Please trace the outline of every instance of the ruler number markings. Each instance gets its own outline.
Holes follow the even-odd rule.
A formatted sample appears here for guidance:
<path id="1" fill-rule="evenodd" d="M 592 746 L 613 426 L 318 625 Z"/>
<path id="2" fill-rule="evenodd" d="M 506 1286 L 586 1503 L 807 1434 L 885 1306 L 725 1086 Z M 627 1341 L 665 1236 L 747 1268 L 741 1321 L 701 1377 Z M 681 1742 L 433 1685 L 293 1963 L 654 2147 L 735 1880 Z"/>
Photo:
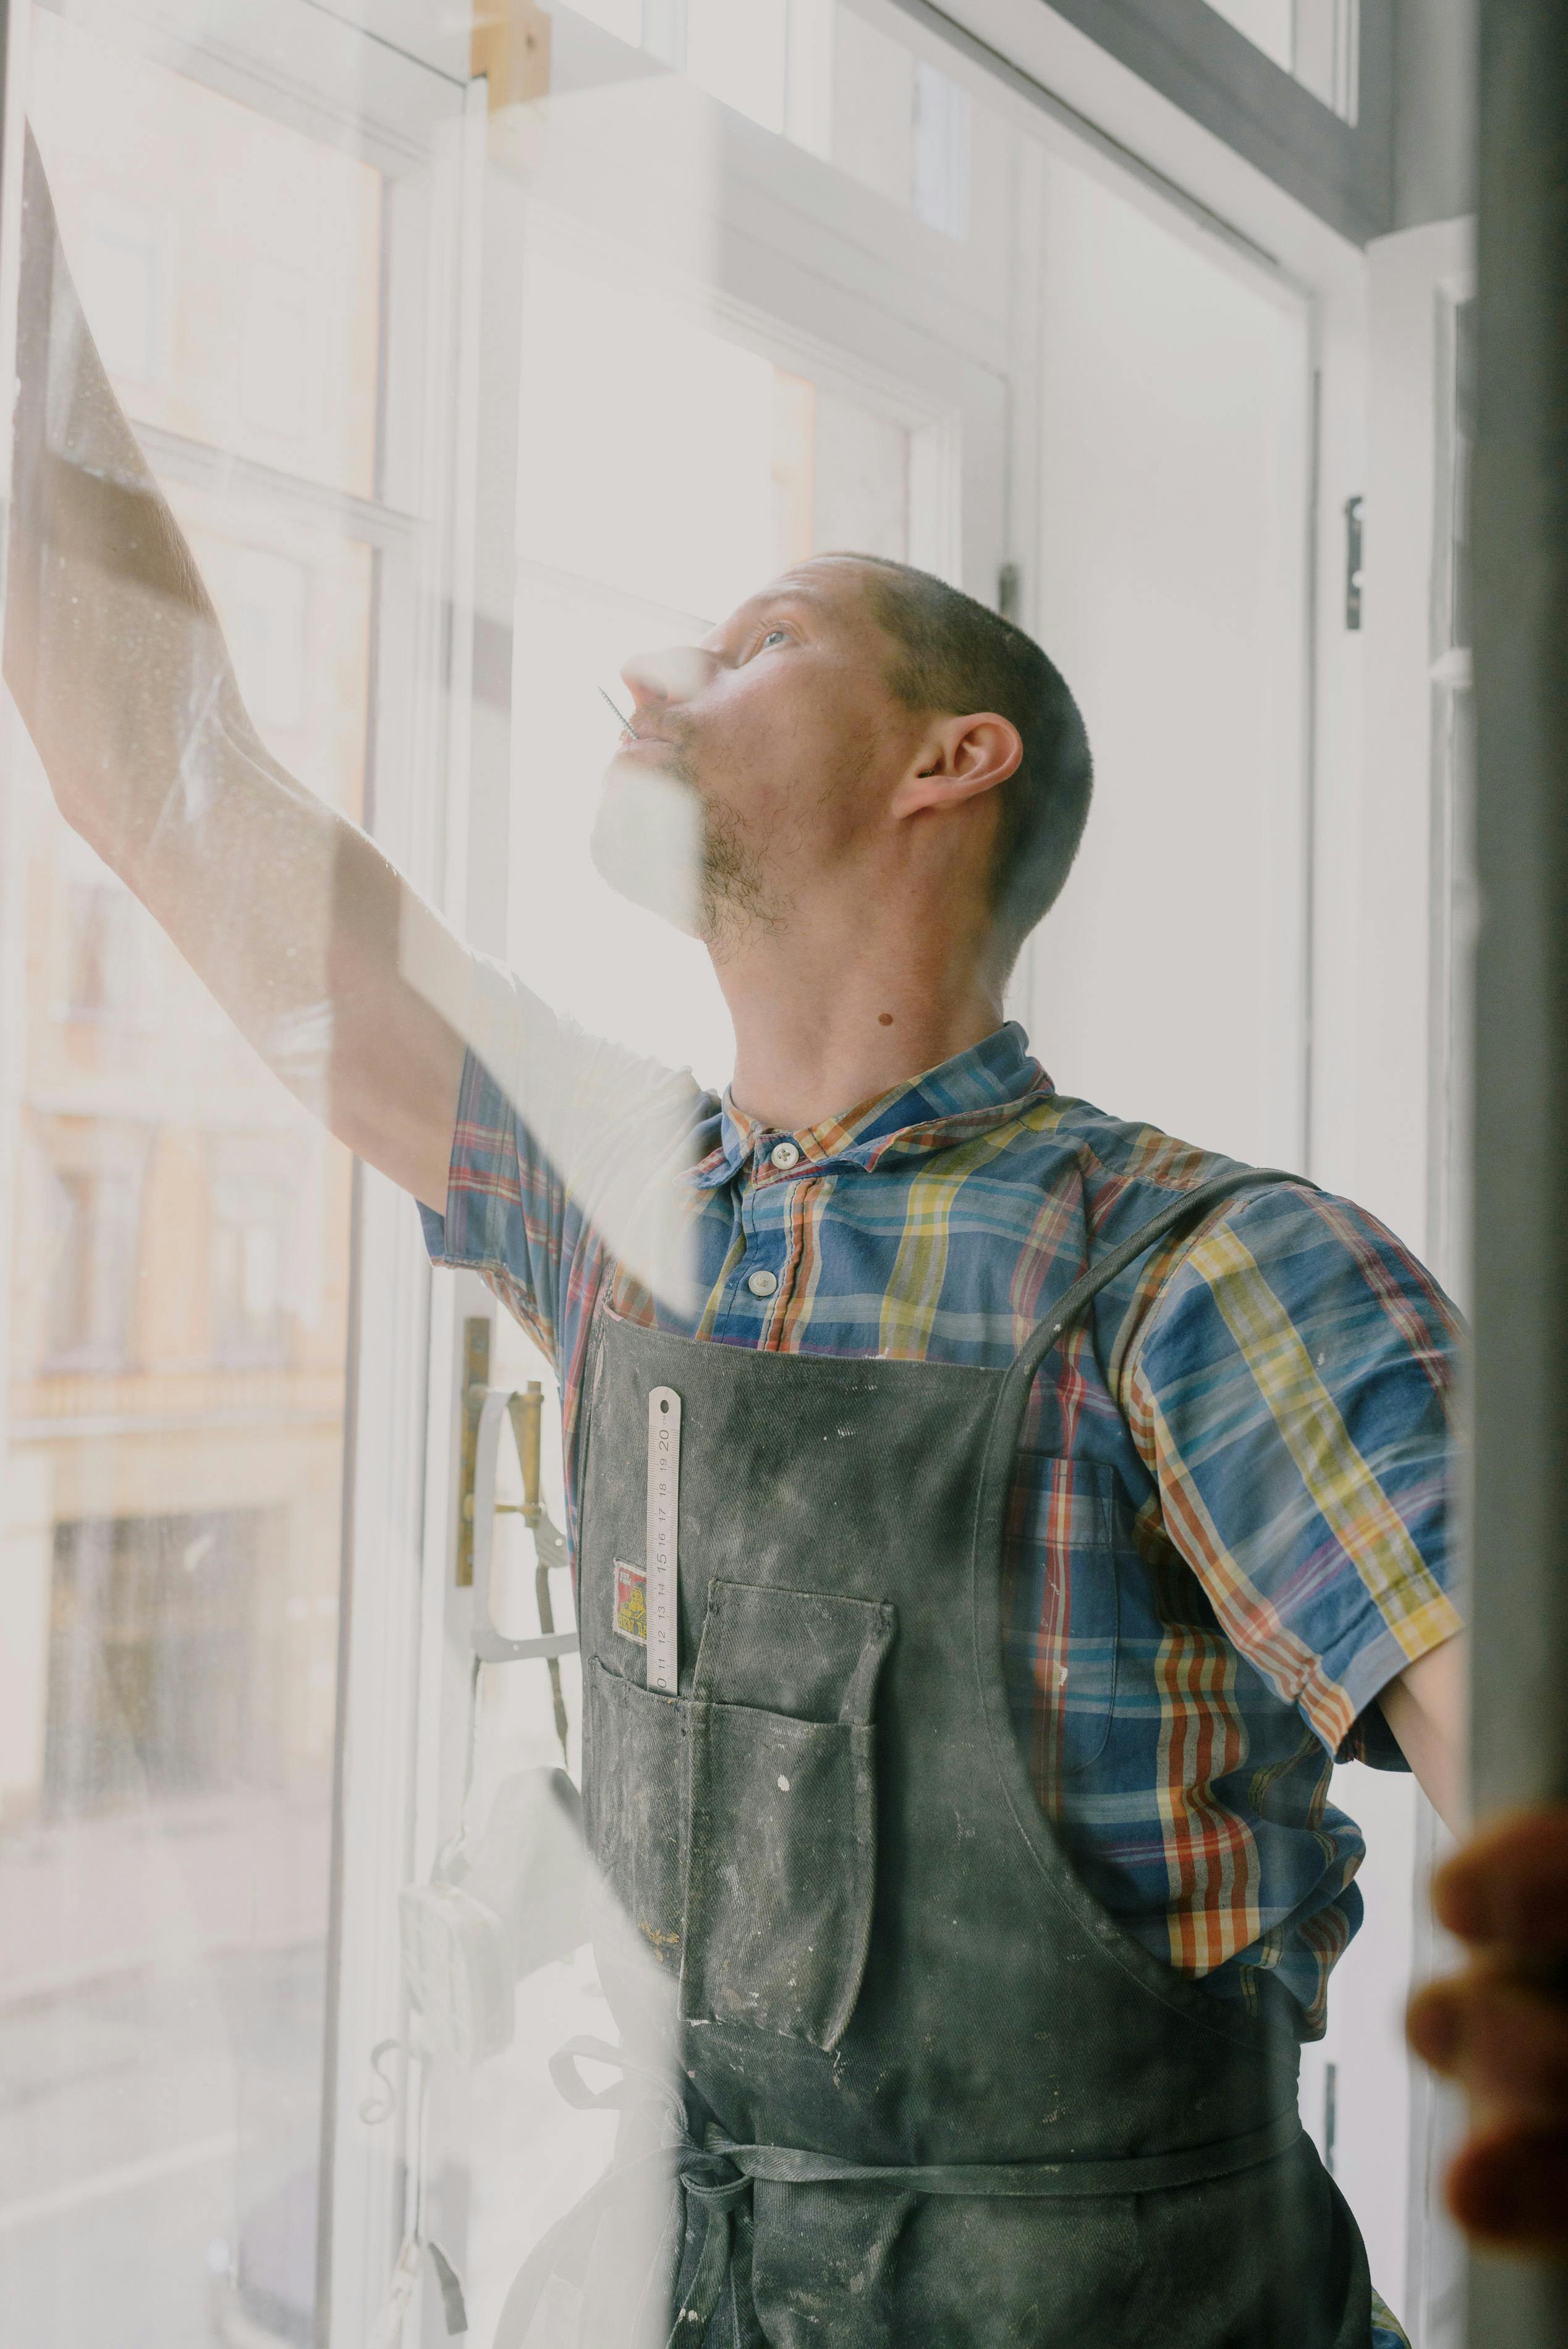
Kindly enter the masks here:
<path id="1" fill-rule="evenodd" d="M 646 1548 L 647 1687 L 671 1693 L 678 1692 L 678 1554 L 680 1398 L 672 1388 L 659 1387 L 650 1392 L 648 1414 L 647 1506 Z"/>

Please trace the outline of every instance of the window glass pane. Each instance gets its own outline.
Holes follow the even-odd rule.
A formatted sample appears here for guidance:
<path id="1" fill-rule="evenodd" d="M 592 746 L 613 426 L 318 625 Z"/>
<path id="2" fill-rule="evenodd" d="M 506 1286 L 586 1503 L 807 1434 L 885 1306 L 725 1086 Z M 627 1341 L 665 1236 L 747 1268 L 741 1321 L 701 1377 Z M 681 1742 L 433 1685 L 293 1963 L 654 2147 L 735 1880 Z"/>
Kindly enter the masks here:
<path id="1" fill-rule="evenodd" d="M 1292 66 L 1295 0 L 1210 0 L 1219 12 L 1287 71 Z"/>
<path id="2" fill-rule="evenodd" d="M 647 0 L 580 0 L 576 13 L 628 43 L 636 44 L 643 39 Z"/>
<path id="3" fill-rule="evenodd" d="M 593 1029 L 650 1051 L 671 1052 L 717 1076 L 733 1046 L 706 955 L 651 911 L 624 905 L 593 864 L 592 795 L 561 790 L 560 778 L 590 770 L 614 748 L 614 724 L 603 697 L 626 701 L 617 669 L 632 646 L 692 643 L 772 573 L 820 549 L 845 548 L 904 559 L 910 540 L 910 430 L 868 402 L 799 373 L 674 311 L 655 293 L 613 289 L 583 269 L 540 257 L 531 262 L 523 297 L 522 447 L 550 450 L 549 464 L 521 468 L 519 517 L 520 592 L 514 696 L 531 713 L 520 781 L 526 820 L 517 829 L 513 954 L 518 969 Z"/>
<path id="4" fill-rule="evenodd" d="M 1213 8 L 1334 111 L 1353 123 L 1357 118 L 1360 0 L 1209 0 Z"/>
<path id="5" fill-rule="evenodd" d="M 853 177 L 896 204 L 908 205 L 913 196 L 915 64 L 909 49 L 848 9 L 840 11 L 836 32 L 833 159 Z"/>
<path id="6" fill-rule="evenodd" d="M 326 2078 L 329 1875 L 344 1516 L 351 1190 L 349 1155 L 265 1066 L 119 871 L 125 844 L 109 828 L 95 852 L 56 812 L 32 745 L 11 725 L 0 816 L 12 903 L 26 905 L 26 929 L 0 935 L 7 1262 L 0 1537 L 7 1604 L 0 1692 L 0 2032 L 10 2090 L 0 2100 L 0 2292 L 6 2330 L 36 2344 L 307 2342 L 315 2322 Z M 304 792 L 357 821 L 367 812 L 381 644 L 407 595 L 398 567 L 409 524 L 377 503 L 387 459 L 380 376 L 397 259 L 381 163 L 367 159 L 348 88 L 285 104 L 279 57 L 309 73 L 307 10 L 230 13 L 228 43 L 150 36 L 142 22 L 33 12 L 26 101 L 87 322 L 212 600 L 259 741 Z M 132 532 L 117 653 L 149 678 L 178 622 L 179 591 L 143 589 Z M 204 678 L 191 667 L 166 822 L 185 821 L 217 787 L 201 746 Z M 92 417 L 63 408 L 51 419 L 63 465 L 119 482 L 151 528 L 151 502 L 97 457 Z M 307 888 L 288 954 L 318 963 Z M 320 1101 L 306 1018 L 295 1060 L 302 1090 Z M 239 875 L 216 926 L 244 918 Z"/>
<path id="7" fill-rule="evenodd" d="M 789 0 L 787 54 L 787 130 L 790 140 L 815 155 L 826 157 L 830 154 L 833 98 L 833 47 L 838 0 Z"/>
<path id="8" fill-rule="evenodd" d="M 784 129 L 787 83 L 788 0 L 753 0 L 745 9 L 727 5 L 725 0 L 686 0 L 686 70 L 696 84 L 769 129 Z"/>
<path id="9" fill-rule="evenodd" d="M 923 58 L 916 60 L 914 88 L 913 200 L 915 215 L 929 225 L 960 240 L 967 235 L 969 180 L 970 101 L 968 92 Z"/>
<path id="10" fill-rule="evenodd" d="M 861 183 L 942 233 L 961 240 L 968 234 L 971 101 L 969 92 L 926 58 L 840 0 L 748 0 L 744 7 L 725 0 L 583 0 L 576 13 L 645 50 L 738 113 L 833 163 Z"/>
<path id="11" fill-rule="evenodd" d="M 32 65 L 32 117 L 49 147 L 54 188 L 85 307 L 96 331 L 101 316 L 106 361 L 137 421 L 274 465 L 293 477 L 367 495 L 373 488 L 378 314 L 375 295 L 380 233 L 379 173 L 194 79 L 51 15 L 45 19 Z"/>

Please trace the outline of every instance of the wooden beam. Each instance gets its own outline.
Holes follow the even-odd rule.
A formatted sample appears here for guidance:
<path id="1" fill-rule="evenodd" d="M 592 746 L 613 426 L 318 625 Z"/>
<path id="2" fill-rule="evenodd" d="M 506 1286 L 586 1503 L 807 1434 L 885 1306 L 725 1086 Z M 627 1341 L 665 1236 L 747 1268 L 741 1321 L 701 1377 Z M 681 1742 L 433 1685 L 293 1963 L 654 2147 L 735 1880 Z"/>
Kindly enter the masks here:
<path id="1" fill-rule="evenodd" d="M 550 88 L 551 19 L 532 0 L 476 0 L 470 44 L 471 75 L 488 79 L 490 111 L 545 97 Z"/>

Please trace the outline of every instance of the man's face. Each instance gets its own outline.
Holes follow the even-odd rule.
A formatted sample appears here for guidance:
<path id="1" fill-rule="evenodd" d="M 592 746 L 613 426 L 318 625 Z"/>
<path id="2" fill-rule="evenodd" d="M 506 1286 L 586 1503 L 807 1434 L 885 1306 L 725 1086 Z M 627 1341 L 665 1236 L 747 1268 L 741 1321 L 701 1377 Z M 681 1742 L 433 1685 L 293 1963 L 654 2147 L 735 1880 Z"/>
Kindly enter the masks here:
<path id="1" fill-rule="evenodd" d="M 698 647 L 671 649 L 629 661 L 622 672 L 634 703 L 631 728 L 607 773 L 593 839 L 594 862 L 617 889 L 666 915 L 720 951 L 750 924 L 779 925 L 812 884 L 845 860 L 883 818 L 888 796 L 920 739 L 921 719 L 898 701 L 887 680 L 895 648 L 868 607 L 865 569 L 846 557 L 820 557 L 789 572 L 742 605 Z"/>

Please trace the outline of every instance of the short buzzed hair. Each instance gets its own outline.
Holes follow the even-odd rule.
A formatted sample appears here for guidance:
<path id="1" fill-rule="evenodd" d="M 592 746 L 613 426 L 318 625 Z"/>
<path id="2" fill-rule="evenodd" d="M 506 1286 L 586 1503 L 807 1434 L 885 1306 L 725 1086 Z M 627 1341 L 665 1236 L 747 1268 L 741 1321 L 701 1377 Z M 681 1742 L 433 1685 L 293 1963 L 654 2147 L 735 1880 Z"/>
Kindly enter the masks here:
<path id="1" fill-rule="evenodd" d="M 867 569 L 872 614 L 898 649 L 889 682 L 900 700 L 911 709 L 954 714 L 994 710 L 1017 728 L 1024 753 L 1016 773 L 1000 786 L 1000 813 L 992 877 L 992 905 L 998 945 L 1010 966 L 1025 938 L 1053 904 L 1067 878 L 1087 820 L 1092 789 L 1092 762 L 1084 722 L 1066 681 L 1037 644 L 1017 626 L 934 575 L 886 557 L 849 555 Z"/>

